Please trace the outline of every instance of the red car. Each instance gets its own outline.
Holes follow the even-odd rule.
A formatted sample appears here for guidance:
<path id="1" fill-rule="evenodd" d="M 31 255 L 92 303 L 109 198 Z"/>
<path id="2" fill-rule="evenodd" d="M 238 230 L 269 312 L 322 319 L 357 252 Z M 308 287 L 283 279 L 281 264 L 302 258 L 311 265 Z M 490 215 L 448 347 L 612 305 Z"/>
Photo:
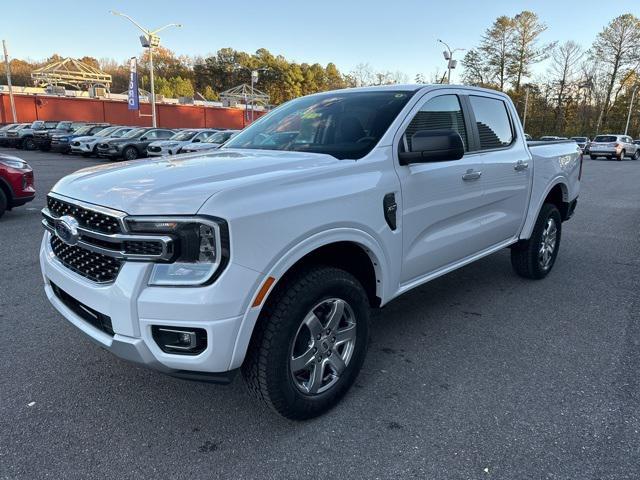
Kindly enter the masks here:
<path id="1" fill-rule="evenodd" d="M 14 207 L 22 205 L 34 199 L 35 193 L 33 170 L 27 163 L 18 157 L 7 155 L 0 153 L 0 217 L 4 214 L 5 210 L 9 210 Z"/>

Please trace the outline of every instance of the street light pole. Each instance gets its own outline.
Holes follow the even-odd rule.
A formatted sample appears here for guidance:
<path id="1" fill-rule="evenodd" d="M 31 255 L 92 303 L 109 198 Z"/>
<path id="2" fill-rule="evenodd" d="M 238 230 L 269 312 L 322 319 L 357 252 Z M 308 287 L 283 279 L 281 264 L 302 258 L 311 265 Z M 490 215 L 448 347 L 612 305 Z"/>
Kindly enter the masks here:
<path id="1" fill-rule="evenodd" d="M 9 94 L 13 120 L 14 123 L 17 123 L 17 117 L 15 104 L 12 87 L 11 71 L 7 49 L 5 40 L 2 40 L 4 56 L 6 71 L 7 82 L 9 90 Z"/>
<path id="2" fill-rule="evenodd" d="M 437 41 L 445 46 L 447 50 L 443 52 L 444 59 L 448 61 L 447 67 L 448 71 L 447 78 L 447 83 L 450 84 L 451 82 L 451 70 L 455 68 L 457 64 L 457 61 L 453 59 L 453 56 L 456 51 L 464 51 L 464 48 L 459 48 L 451 49 L 448 44 L 440 39 L 437 39 Z"/>
<path id="3" fill-rule="evenodd" d="M 145 34 L 141 38 L 142 46 L 148 48 L 149 57 L 150 79 L 150 90 L 152 114 L 152 126 L 157 128 L 156 101 L 154 83 L 153 48 L 159 46 L 160 42 L 160 37 L 156 34 L 167 28 L 172 27 L 181 28 L 182 24 L 171 23 L 152 31 L 143 27 L 131 17 L 125 14 L 115 11 L 110 11 L 113 15 L 120 16 L 128 20 L 141 30 Z"/>
<path id="4" fill-rule="evenodd" d="M 624 135 L 627 135 L 630 122 L 631 114 L 634 101 L 636 93 L 639 87 L 640 86 L 636 86 L 633 91 L 632 94 L 631 101 L 629 107 L 627 119 L 625 128 Z"/>

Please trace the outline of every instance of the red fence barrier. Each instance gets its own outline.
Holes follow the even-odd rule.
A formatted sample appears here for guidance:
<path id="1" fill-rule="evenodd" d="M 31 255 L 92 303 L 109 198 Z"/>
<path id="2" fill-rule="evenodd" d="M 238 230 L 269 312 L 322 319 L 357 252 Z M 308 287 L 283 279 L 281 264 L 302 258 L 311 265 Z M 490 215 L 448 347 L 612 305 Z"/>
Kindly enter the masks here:
<path id="1" fill-rule="evenodd" d="M 140 116 L 138 111 L 128 109 L 128 104 L 122 101 L 102 99 L 60 97 L 39 95 L 14 95 L 18 122 L 31 122 L 37 120 L 69 120 L 99 122 L 123 125 L 151 126 L 151 116 Z M 217 107 L 209 107 L 190 105 L 157 104 L 157 119 L 159 127 L 172 128 L 227 128 L 240 129 L 252 122 L 244 109 Z M 13 123 L 9 95 L 0 93 L 0 123 Z M 151 109 L 149 103 L 140 103 L 140 114 L 151 115 Z M 266 112 L 254 111 L 254 119 L 258 118 Z"/>

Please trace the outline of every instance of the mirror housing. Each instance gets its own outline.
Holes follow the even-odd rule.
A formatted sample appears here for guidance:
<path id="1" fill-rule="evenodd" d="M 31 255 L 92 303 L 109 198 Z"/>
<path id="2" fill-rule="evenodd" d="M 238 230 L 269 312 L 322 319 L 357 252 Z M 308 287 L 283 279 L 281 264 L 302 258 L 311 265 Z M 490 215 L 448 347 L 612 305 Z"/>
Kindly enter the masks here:
<path id="1" fill-rule="evenodd" d="M 407 165 L 413 163 L 419 163 L 436 162 L 458 160 L 464 156 L 464 145 L 462 139 L 458 133 L 451 129 L 441 129 L 439 130 L 420 130 L 413 134 L 411 138 L 411 151 L 407 152 L 399 152 L 399 160 L 401 165 Z"/>
<path id="2" fill-rule="evenodd" d="M 146 141 L 148 138 L 145 136 L 144 136 L 140 138 L 140 141 Z"/>
<path id="3" fill-rule="evenodd" d="M 200 143 L 201 141 L 201 139 L 194 139 L 192 143 Z"/>

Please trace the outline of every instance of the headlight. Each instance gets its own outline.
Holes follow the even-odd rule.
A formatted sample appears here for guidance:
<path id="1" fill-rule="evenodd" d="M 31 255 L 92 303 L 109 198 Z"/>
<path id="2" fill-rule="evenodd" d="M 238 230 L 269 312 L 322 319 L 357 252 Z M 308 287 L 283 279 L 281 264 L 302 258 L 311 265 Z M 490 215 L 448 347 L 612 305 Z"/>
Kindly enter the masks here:
<path id="1" fill-rule="evenodd" d="M 157 234 L 168 235 L 174 239 L 174 248 L 175 254 L 170 263 L 158 263 L 154 265 L 149 281 L 149 285 L 162 286 L 197 286 L 211 283 L 222 271 L 228 262 L 229 256 L 228 226 L 223 220 L 206 217 L 173 217 L 169 218 L 157 217 L 129 217 L 126 222 L 131 233 Z"/>
<path id="2" fill-rule="evenodd" d="M 29 165 L 25 162 L 19 159 L 5 158 L 1 158 L 0 160 L 0 164 L 16 169 L 22 170 L 26 170 L 30 169 Z"/>

